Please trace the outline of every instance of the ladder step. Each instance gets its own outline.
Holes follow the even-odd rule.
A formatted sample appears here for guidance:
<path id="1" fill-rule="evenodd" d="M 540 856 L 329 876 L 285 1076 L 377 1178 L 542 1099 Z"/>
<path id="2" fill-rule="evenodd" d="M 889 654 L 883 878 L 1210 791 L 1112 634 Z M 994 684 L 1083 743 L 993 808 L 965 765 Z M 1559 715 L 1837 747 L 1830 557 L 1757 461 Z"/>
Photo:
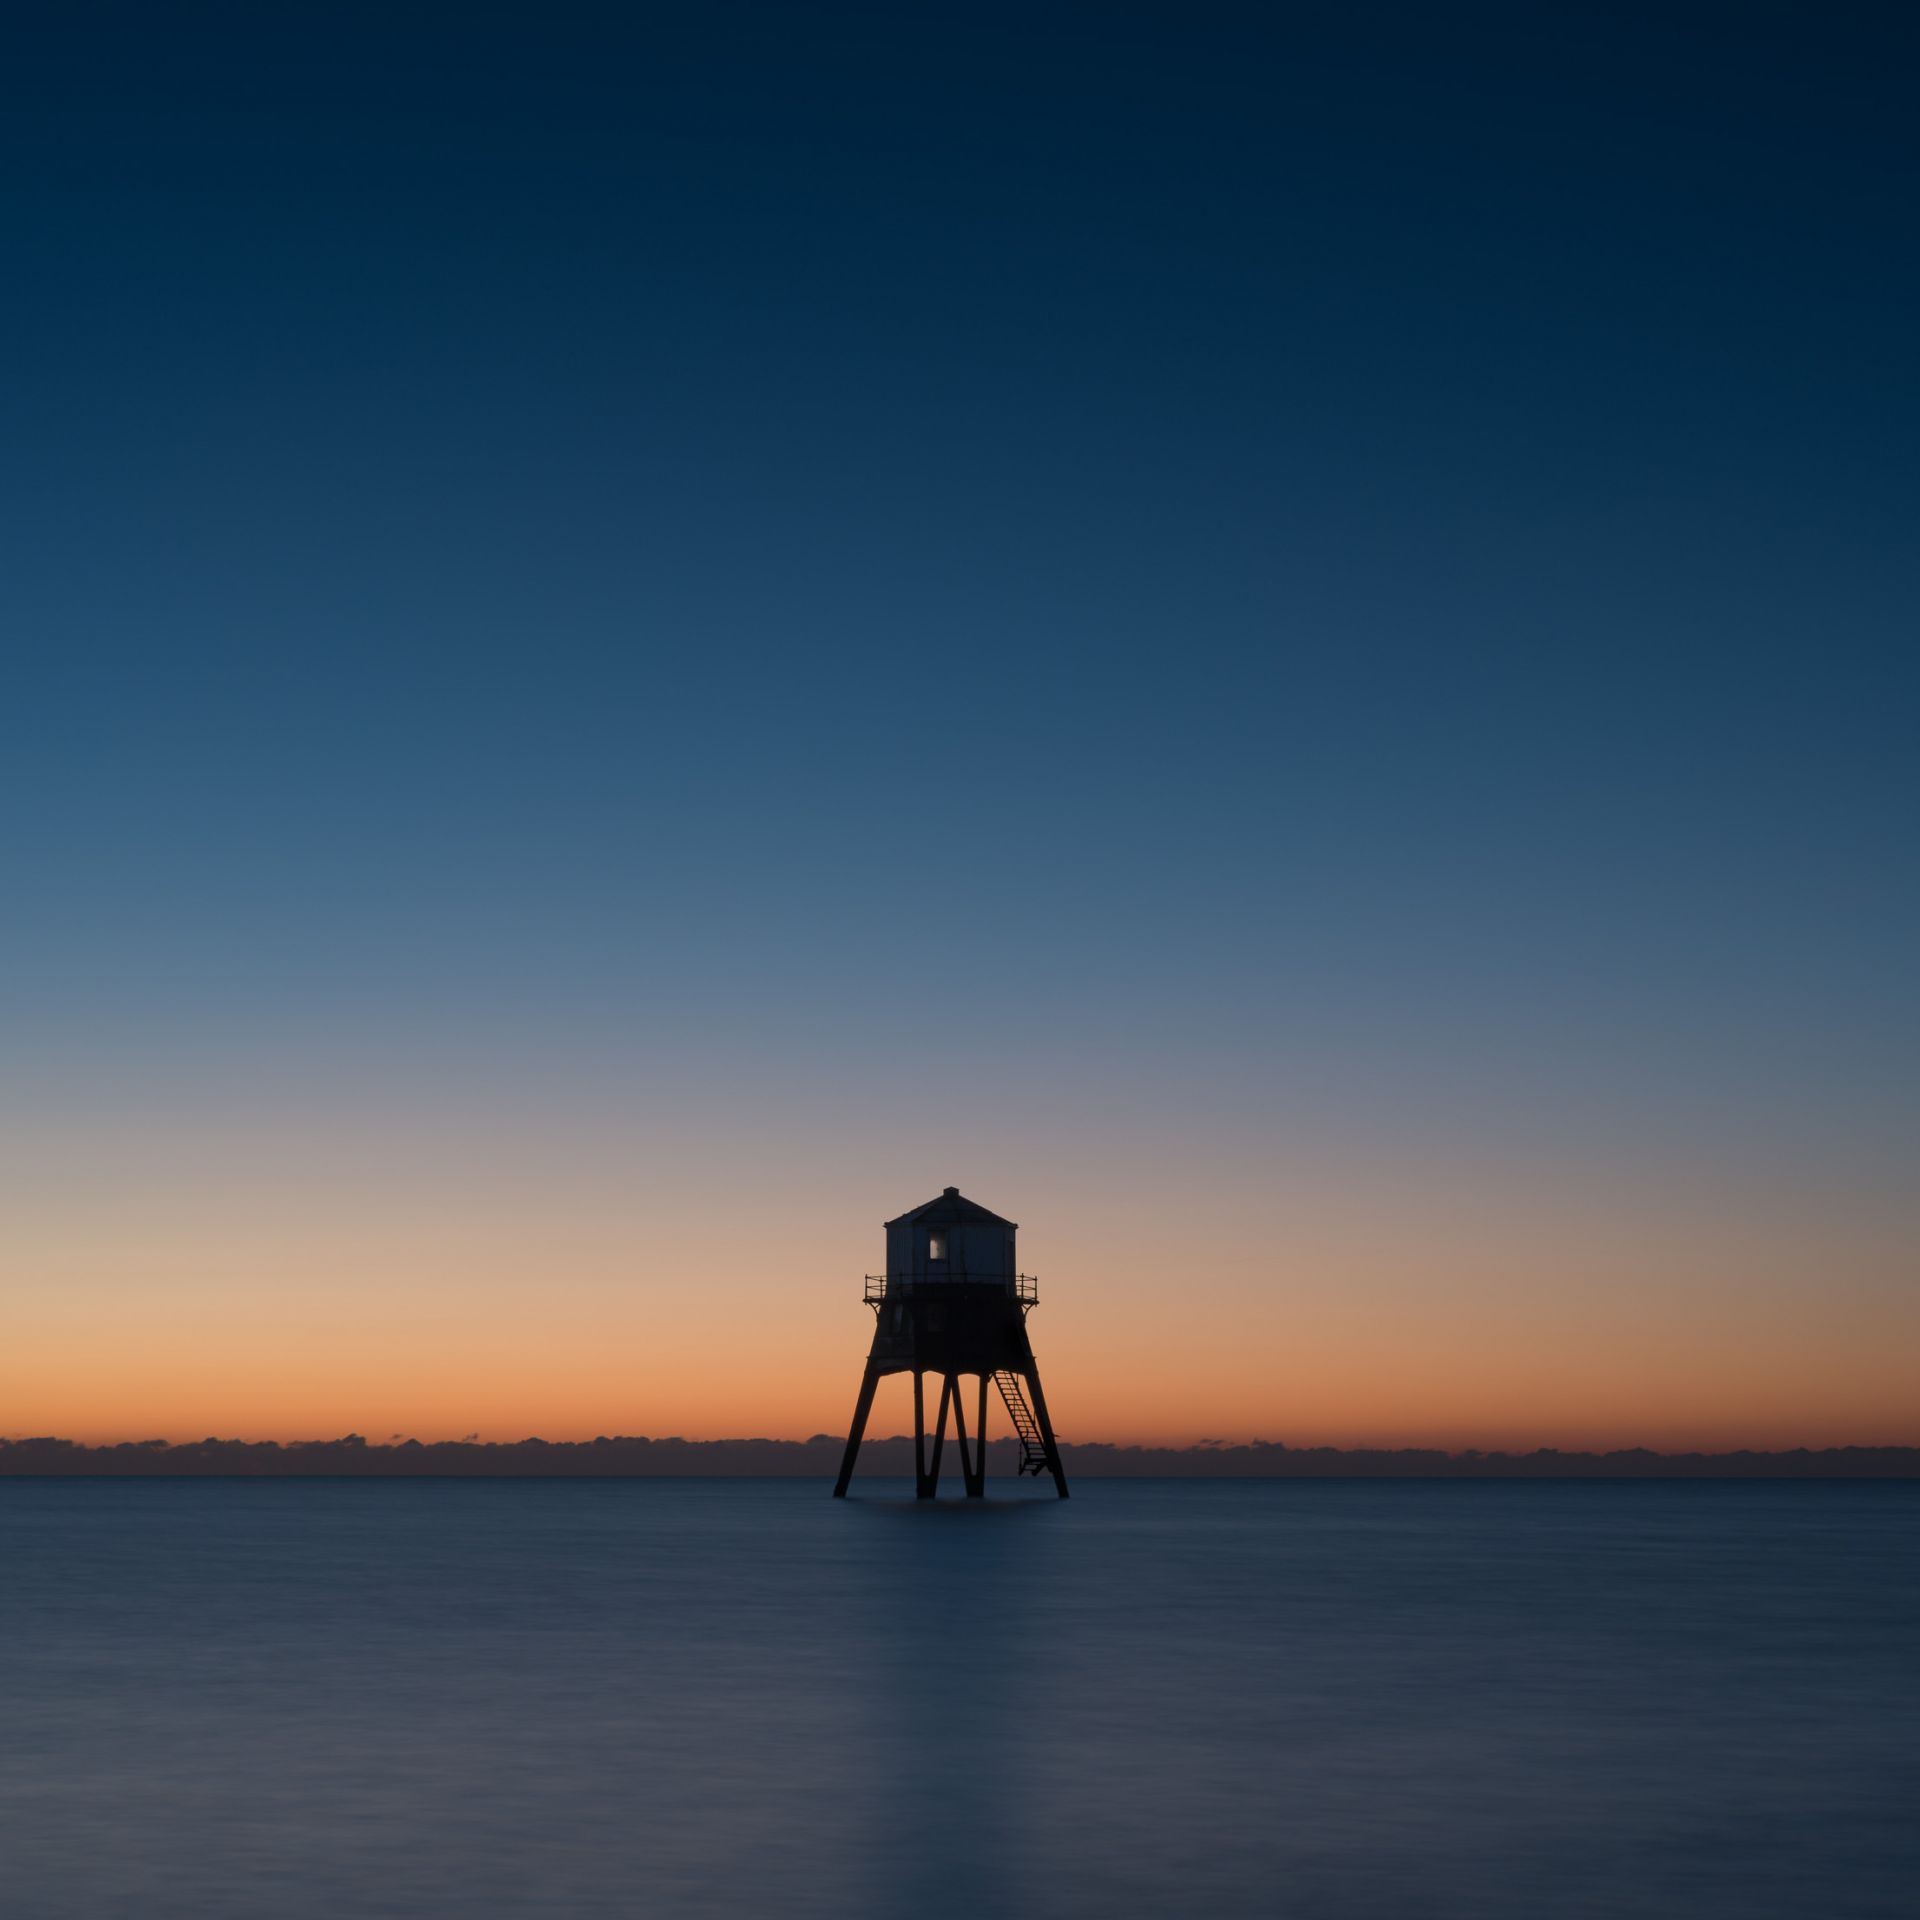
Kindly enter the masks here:
<path id="1" fill-rule="evenodd" d="M 1018 1474 L 1037 1476 L 1048 1469 L 1044 1439 L 1037 1420 L 1026 1398 L 1023 1383 L 1017 1374 L 1004 1370 L 993 1376 L 1020 1442 L 1021 1456 L 1017 1469 Z"/>

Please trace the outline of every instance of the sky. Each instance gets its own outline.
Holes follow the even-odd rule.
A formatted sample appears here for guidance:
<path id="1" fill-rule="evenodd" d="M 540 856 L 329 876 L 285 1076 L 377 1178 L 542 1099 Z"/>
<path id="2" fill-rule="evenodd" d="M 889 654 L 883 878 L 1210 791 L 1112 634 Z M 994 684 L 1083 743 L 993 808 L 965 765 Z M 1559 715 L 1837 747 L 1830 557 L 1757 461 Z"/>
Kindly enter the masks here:
<path id="1" fill-rule="evenodd" d="M 1920 543 L 1920 145 L 1912 11 L 1868 5 L 587 6 L 13 6 L 0 46 L 0 1433 L 120 1437 L 803 1435 L 845 1427 L 887 1218 L 953 1185 L 1017 1221 L 1053 1418 L 1069 1440 L 1705 1446 L 1920 1442 Z M 910 1418 L 894 1381 L 871 1430 Z"/>

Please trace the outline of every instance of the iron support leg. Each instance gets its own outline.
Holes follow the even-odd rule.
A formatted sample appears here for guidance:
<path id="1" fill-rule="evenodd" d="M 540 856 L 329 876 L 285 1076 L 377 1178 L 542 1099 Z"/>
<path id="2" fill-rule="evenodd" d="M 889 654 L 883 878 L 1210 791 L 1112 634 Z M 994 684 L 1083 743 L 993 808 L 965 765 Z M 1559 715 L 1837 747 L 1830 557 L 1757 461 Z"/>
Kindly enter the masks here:
<path id="1" fill-rule="evenodd" d="M 864 1372 L 843 1458 L 833 1496 L 840 1499 L 846 1496 L 880 1376 L 870 1362 Z"/>
<path id="2" fill-rule="evenodd" d="M 916 1491 L 917 1497 L 926 1497 L 925 1425 L 923 1375 L 917 1367 L 913 1373 L 913 1396 L 914 1402 Z"/>
<path id="3" fill-rule="evenodd" d="M 1062 1499 L 1070 1497 L 1066 1478 L 1050 1421 L 1036 1364 L 1027 1369 L 1026 1379 L 1030 1390 L 1033 1407 L 1042 1435 L 1047 1463 L 1055 1482 L 1058 1496 Z"/>
<path id="4" fill-rule="evenodd" d="M 922 1486 L 919 1490 L 919 1497 L 931 1499 L 937 1495 L 949 1402 L 955 1398 L 953 1376 L 946 1375 L 943 1380 L 929 1462 Z"/>
<path id="5" fill-rule="evenodd" d="M 975 1496 L 976 1464 L 974 1456 L 969 1450 L 964 1421 L 964 1401 L 958 1374 L 949 1376 L 956 1445 L 959 1455 L 965 1493 L 967 1497 Z"/>
<path id="6" fill-rule="evenodd" d="M 984 1370 L 979 1377 L 978 1415 L 974 1442 L 975 1476 L 969 1492 L 972 1497 L 983 1497 L 987 1459 L 986 1449 L 989 1376 Z"/>

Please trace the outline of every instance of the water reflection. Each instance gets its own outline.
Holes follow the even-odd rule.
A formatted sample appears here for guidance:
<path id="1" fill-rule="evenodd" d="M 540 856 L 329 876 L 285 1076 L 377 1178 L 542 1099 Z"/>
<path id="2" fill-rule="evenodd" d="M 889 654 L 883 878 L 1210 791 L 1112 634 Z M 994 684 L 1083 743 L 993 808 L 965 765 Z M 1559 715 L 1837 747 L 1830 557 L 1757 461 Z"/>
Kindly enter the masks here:
<path id="1" fill-rule="evenodd" d="M 905 1483 L 865 1482 L 847 1503 L 808 1483 L 0 1482 L 0 1839 L 8 1914 L 35 1920 L 361 1916 L 969 1915 L 1454 1916 L 1904 1915 L 1920 1876 L 1920 1488 L 1901 1484 L 1085 1483 L 1074 1497 L 915 1504 Z"/>

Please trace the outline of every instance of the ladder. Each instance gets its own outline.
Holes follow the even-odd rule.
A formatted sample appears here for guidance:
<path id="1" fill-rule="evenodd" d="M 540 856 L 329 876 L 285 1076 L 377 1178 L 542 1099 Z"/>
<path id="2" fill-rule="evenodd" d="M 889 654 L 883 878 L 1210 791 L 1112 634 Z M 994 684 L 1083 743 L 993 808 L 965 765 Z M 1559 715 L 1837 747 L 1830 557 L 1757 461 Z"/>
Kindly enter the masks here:
<path id="1" fill-rule="evenodd" d="M 995 1372 L 994 1379 L 1018 1437 L 1021 1451 L 1017 1474 L 1038 1476 L 1049 1470 L 1046 1447 L 1038 1422 L 1029 1404 L 1019 1375 L 1009 1370 Z"/>

